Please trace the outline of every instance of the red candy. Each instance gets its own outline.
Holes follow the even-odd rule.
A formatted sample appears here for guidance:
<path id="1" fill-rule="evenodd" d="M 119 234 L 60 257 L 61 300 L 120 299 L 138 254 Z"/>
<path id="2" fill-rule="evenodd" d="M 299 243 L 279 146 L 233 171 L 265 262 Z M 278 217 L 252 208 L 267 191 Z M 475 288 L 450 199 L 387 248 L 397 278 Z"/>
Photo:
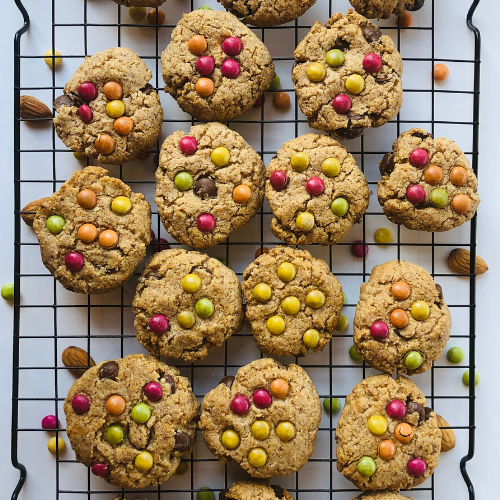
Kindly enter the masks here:
<path id="1" fill-rule="evenodd" d="M 155 239 L 152 241 L 153 245 L 152 243 L 153 252 L 157 252 L 165 250 L 170 249 L 170 246 L 165 238 L 158 238 L 160 239 Z"/>
<path id="2" fill-rule="evenodd" d="M 243 395 L 236 395 L 231 402 L 230 406 L 232 411 L 236 414 L 239 415 L 244 415 L 249 411 L 250 407 L 250 403 L 247 397 Z"/>
<path id="3" fill-rule="evenodd" d="M 278 170 L 273 172 L 270 176 L 270 183 L 273 188 L 278 191 L 283 189 L 287 186 L 288 180 L 286 173 L 280 170 Z"/>
<path id="4" fill-rule="evenodd" d="M 81 415 L 85 413 L 89 410 L 90 404 L 88 397 L 84 394 L 79 393 L 81 394 L 76 394 L 73 398 L 71 403 L 72 407 L 76 414 Z"/>
<path id="5" fill-rule="evenodd" d="M 382 321 L 378 321 L 373 323 L 370 327 L 370 333 L 374 340 L 381 341 L 387 338 L 389 334 L 389 328 L 387 324 Z"/>
<path id="6" fill-rule="evenodd" d="M 69 252 L 65 257 L 65 264 L 68 269 L 72 272 L 76 272 L 78 271 L 83 267 L 84 263 L 84 259 L 82 255 L 80 253 L 76 252 Z"/>
<path id="7" fill-rule="evenodd" d="M 424 201 L 426 196 L 425 189 L 420 185 L 412 185 L 407 188 L 406 195 L 408 201 L 414 205 L 418 205 Z"/>
<path id="8" fill-rule="evenodd" d="M 382 65 L 382 61 L 379 55 L 374 53 L 368 53 L 364 58 L 362 64 L 363 64 L 363 68 L 369 73 L 377 73 L 380 69 Z"/>
<path id="9" fill-rule="evenodd" d="M 196 64 L 196 68 L 198 72 L 202 75 L 206 76 L 211 74 L 214 71 L 215 67 L 215 62 L 213 57 L 209 56 L 202 56 L 197 60 Z"/>
<path id="10" fill-rule="evenodd" d="M 429 160 L 429 155 L 427 151 L 423 149 L 417 149 L 411 152 L 409 159 L 412 166 L 422 169 L 423 168 L 428 164 Z"/>
<path id="11" fill-rule="evenodd" d="M 356 240 L 351 246 L 351 252 L 354 257 L 361 258 L 365 255 L 368 255 L 369 250 L 368 245 L 364 245 L 364 242 L 361 240 Z"/>
<path id="12" fill-rule="evenodd" d="M 408 473 L 414 476 L 423 476 L 427 468 L 426 462 L 424 460 L 417 458 L 413 458 L 415 459 L 410 460 L 407 467 L 408 471 Z"/>
<path id="13" fill-rule="evenodd" d="M 95 85 L 93 83 L 89 82 L 84 82 L 78 86 L 78 93 L 80 97 L 84 100 L 88 102 L 93 100 L 96 99 L 97 95 L 97 89 Z"/>
<path id="14" fill-rule="evenodd" d="M 194 154 L 197 150 L 198 146 L 197 140 L 193 137 L 189 136 L 183 136 L 179 142 L 179 146 L 181 150 L 184 154 L 190 155 Z"/>
<path id="15" fill-rule="evenodd" d="M 48 415 L 43 418 L 41 423 L 42 427 L 42 429 L 47 430 L 53 430 L 58 428 L 60 424 L 59 420 L 58 419 L 57 420 L 55 415 Z"/>
<path id="16" fill-rule="evenodd" d="M 272 401 L 271 395 L 267 390 L 263 389 L 258 389 L 254 392 L 253 397 L 253 402 L 258 408 L 263 409 L 269 407 Z"/>
<path id="17" fill-rule="evenodd" d="M 210 232 L 214 229 L 215 225 L 215 221 L 214 217 L 210 214 L 202 214 L 198 217 L 197 221 L 197 225 L 198 229 L 202 232 Z"/>
<path id="18" fill-rule="evenodd" d="M 162 398 L 163 391 L 161 385 L 156 382 L 151 382 L 145 385 L 143 390 L 146 397 L 151 401 L 157 401 Z"/>
<path id="19" fill-rule="evenodd" d="M 92 465 L 91 470 L 93 474 L 99 477 L 105 477 L 109 472 L 109 468 L 106 464 L 98 462 L 97 462 Z"/>
<path id="20" fill-rule="evenodd" d="M 222 42 L 221 46 L 222 50 L 226 55 L 231 56 L 236 56 L 240 54 L 242 50 L 242 44 L 240 40 L 236 37 L 228 37 Z"/>
<path id="21" fill-rule="evenodd" d="M 240 71 L 240 66 L 238 62 L 232 59 L 227 59 L 222 63 L 221 68 L 221 72 L 223 76 L 230 79 L 234 79 L 239 75 Z"/>
<path id="22" fill-rule="evenodd" d="M 307 180 L 306 185 L 306 191 L 312 196 L 317 196 L 321 195 L 324 191 L 325 187 L 323 180 L 318 177 L 312 177 Z"/>
<path id="23" fill-rule="evenodd" d="M 78 114 L 80 118 L 84 123 L 88 123 L 92 120 L 93 116 L 93 113 L 91 109 L 88 105 L 84 104 L 83 104 L 79 107 Z"/>
<path id="24" fill-rule="evenodd" d="M 264 102 L 265 102 L 265 98 L 264 94 L 263 94 L 259 96 L 255 102 L 252 107 L 255 108 L 261 108 Z"/>
<path id="25" fill-rule="evenodd" d="M 352 105 L 352 101 L 351 100 L 348 96 L 344 94 L 340 94 L 335 97 L 332 102 L 332 105 L 335 111 L 339 114 L 346 114 L 350 109 Z"/>
<path id="26" fill-rule="evenodd" d="M 406 406 L 402 401 L 395 399 L 388 403 L 386 407 L 386 411 L 388 415 L 392 418 L 396 419 L 400 419 L 404 417 L 406 413 Z"/>
<path id="27" fill-rule="evenodd" d="M 150 318 L 149 323 L 149 327 L 151 331 L 157 334 L 162 334 L 166 332 L 168 328 L 169 324 L 167 317 L 161 314 L 158 314 Z"/>

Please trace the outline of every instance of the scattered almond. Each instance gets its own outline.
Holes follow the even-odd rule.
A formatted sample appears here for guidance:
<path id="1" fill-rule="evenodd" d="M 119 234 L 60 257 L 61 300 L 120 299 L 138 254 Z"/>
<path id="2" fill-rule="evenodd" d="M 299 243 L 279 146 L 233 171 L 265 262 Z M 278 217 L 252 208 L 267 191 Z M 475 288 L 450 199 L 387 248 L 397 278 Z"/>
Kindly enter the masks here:
<path id="1" fill-rule="evenodd" d="M 46 197 L 31 202 L 26 205 L 22 210 L 20 215 L 23 220 L 28 226 L 33 227 L 34 219 L 38 210 L 44 202 L 50 199 Z"/>
<path id="2" fill-rule="evenodd" d="M 470 274 L 470 251 L 466 249 L 460 248 L 456 248 L 451 251 L 448 257 L 448 265 L 451 270 L 456 273 L 461 274 Z M 485 261 L 480 257 L 476 254 L 476 274 L 480 275 L 484 273 L 489 269 Z"/>
<path id="3" fill-rule="evenodd" d="M 442 436 L 441 445 L 441 452 L 445 452 L 449 451 L 454 448 L 456 443 L 455 434 L 452 429 L 445 429 L 442 427 L 450 427 L 450 424 L 440 415 L 436 414 L 438 422 L 438 424 L 441 429 Z"/>
<path id="4" fill-rule="evenodd" d="M 52 118 L 52 112 L 42 101 L 32 96 L 24 95 L 20 97 L 20 114 L 21 118 L 26 119 Z"/>
<path id="5" fill-rule="evenodd" d="M 79 378 L 87 371 L 88 367 L 95 366 L 95 362 L 88 354 L 85 350 L 79 347 L 75 346 L 69 346 L 63 351 L 62 356 L 62 361 L 64 365 L 68 368 L 83 368 L 81 369 L 72 369 L 70 370 L 72 374 Z"/>

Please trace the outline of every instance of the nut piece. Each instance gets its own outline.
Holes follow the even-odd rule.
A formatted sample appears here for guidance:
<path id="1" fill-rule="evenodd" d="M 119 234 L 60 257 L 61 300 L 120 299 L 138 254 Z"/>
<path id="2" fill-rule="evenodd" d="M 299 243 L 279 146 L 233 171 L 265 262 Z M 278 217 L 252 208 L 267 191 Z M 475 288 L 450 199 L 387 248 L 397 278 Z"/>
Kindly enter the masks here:
<path id="1" fill-rule="evenodd" d="M 456 273 L 461 274 L 470 274 L 470 251 L 466 249 L 460 248 L 456 248 L 451 251 L 448 257 L 448 265 L 450 269 Z M 476 254 L 476 274 L 480 275 L 484 273 L 489 269 L 485 261 L 480 257 Z"/>
<path id="2" fill-rule="evenodd" d="M 454 448 L 456 443 L 455 434 L 452 429 L 441 429 L 442 436 L 441 445 L 441 452 L 445 452 L 449 451 Z M 440 415 L 436 414 L 438 422 L 439 427 L 450 427 L 450 424 Z"/>
<path id="3" fill-rule="evenodd" d="M 26 119 L 53 118 L 52 112 L 42 101 L 32 96 L 24 95 L 20 97 L 20 114 L 21 118 Z"/>
<path id="4" fill-rule="evenodd" d="M 20 215 L 22 219 L 28 226 L 33 227 L 34 219 L 38 210 L 42 205 L 45 202 L 49 200 L 49 197 L 45 197 L 31 202 L 26 205 L 22 210 Z"/>
<path id="5" fill-rule="evenodd" d="M 75 346 L 69 346 L 63 351 L 62 356 L 62 361 L 64 365 L 68 368 L 78 368 L 82 367 L 84 369 L 73 369 L 69 371 L 78 378 L 82 376 L 87 370 L 89 366 L 95 366 L 95 362 L 88 354 L 85 350 L 79 347 Z"/>

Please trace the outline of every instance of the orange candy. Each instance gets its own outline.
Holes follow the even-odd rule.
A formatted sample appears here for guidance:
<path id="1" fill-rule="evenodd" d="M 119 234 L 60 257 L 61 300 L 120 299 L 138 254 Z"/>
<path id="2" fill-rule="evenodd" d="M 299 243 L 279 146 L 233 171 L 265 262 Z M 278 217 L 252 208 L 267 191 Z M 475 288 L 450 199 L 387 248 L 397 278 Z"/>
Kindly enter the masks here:
<path id="1" fill-rule="evenodd" d="M 241 204 L 245 203 L 250 199 L 251 195 L 251 188 L 246 185 L 242 184 L 235 187 L 232 194 L 234 201 Z"/>
<path id="2" fill-rule="evenodd" d="M 281 110 L 285 110 L 289 108 L 290 106 L 290 98 L 287 92 L 278 92 L 273 94 L 273 104 L 277 109 Z"/>
<path id="3" fill-rule="evenodd" d="M 441 181 L 443 177 L 443 172 L 441 167 L 431 165 L 426 169 L 424 174 L 424 178 L 427 183 L 431 185 L 437 185 Z"/>
<path id="4" fill-rule="evenodd" d="M 466 169 L 462 167 L 455 167 L 451 172 L 450 177 L 451 183 L 457 186 L 462 186 L 466 184 L 468 179 L 468 173 Z"/>
<path id="5" fill-rule="evenodd" d="M 263 247 L 262 249 L 262 251 L 260 247 L 256 250 L 255 254 L 255 258 L 258 258 L 263 252 L 264 254 L 269 253 L 269 249 L 267 247 Z"/>
<path id="6" fill-rule="evenodd" d="M 97 196 L 95 192 L 89 189 L 84 189 L 77 194 L 77 201 L 81 207 L 86 209 L 93 208 L 97 203 Z"/>
<path id="7" fill-rule="evenodd" d="M 396 309 L 391 312 L 390 320 L 392 324 L 395 328 L 403 328 L 407 326 L 409 321 L 409 318 L 407 313 L 402 309 Z"/>
<path id="8" fill-rule="evenodd" d="M 434 66 L 434 80 L 438 81 L 440 82 L 445 80 L 449 75 L 449 69 L 445 64 L 439 63 Z"/>
<path id="9" fill-rule="evenodd" d="M 207 78 L 200 78 L 196 83 L 195 87 L 198 94 L 203 97 L 207 97 L 213 94 L 215 87 L 214 83 L 211 79 Z"/>
<path id="10" fill-rule="evenodd" d="M 113 125 L 115 132 L 116 132 L 121 135 L 128 135 L 133 129 L 133 121 L 130 117 L 122 116 L 118 118 L 115 121 Z"/>
<path id="11" fill-rule="evenodd" d="M 396 428 L 394 432 L 396 437 L 400 442 L 404 443 L 408 443 L 413 439 L 414 435 L 414 430 L 412 426 L 407 423 L 399 423 Z"/>
<path id="12" fill-rule="evenodd" d="M 289 391 L 289 385 L 287 381 L 283 379 L 279 378 L 273 381 L 270 386 L 270 390 L 272 395 L 278 399 L 282 399 L 286 397 Z"/>
<path id="13" fill-rule="evenodd" d="M 81 226 L 78 230 L 78 238 L 82 241 L 86 243 L 90 243 L 96 240 L 96 239 L 98 235 L 98 230 L 93 224 L 87 223 Z"/>
<path id="14" fill-rule="evenodd" d="M 109 397 L 106 403 L 106 411 L 111 415 L 117 416 L 121 414 L 125 411 L 126 407 L 126 402 L 122 397 L 117 395 L 112 395 L 114 396 Z"/>
<path id="15" fill-rule="evenodd" d="M 115 248 L 118 242 L 118 236 L 116 232 L 112 230 L 104 230 L 99 236 L 99 242 L 101 246 L 107 249 L 110 249 Z"/>
<path id="16" fill-rule="evenodd" d="M 410 296 L 411 290 L 410 286 L 405 282 L 403 281 L 399 281 L 393 284 L 391 289 L 394 296 L 397 300 L 404 300 L 408 298 Z"/>
<path id="17" fill-rule="evenodd" d="M 204 53 L 204 52 L 207 48 L 207 42 L 203 35 L 194 35 L 189 39 L 188 44 L 188 48 L 191 53 L 195 55 L 200 55 Z"/>
<path id="18" fill-rule="evenodd" d="M 392 459 L 395 455 L 396 451 L 396 447 L 395 443 L 390 440 L 381 440 L 378 446 L 378 453 L 382 459 L 387 460 L 388 460 Z"/>
<path id="19" fill-rule="evenodd" d="M 115 82 L 108 82 L 104 85 L 103 90 L 103 92 L 107 99 L 112 100 L 117 100 L 121 98 L 123 94 L 123 90 L 121 85 L 119 83 Z"/>
<path id="20" fill-rule="evenodd" d="M 462 194 L 458 194 L 460 195 L 455 196 L 452 201 L 452 206 L 455 211 L 460 214 L 464 214 L 469 210 L 470 210 L 472 202 L 469 196 Z"/>
<path id="21" fill-rule="evenodd" d="M 148 12 L 147 17 L 148 23 L 151 25 L 163 25 L 165 21 L 165 13 L 160 9 L 152 9 Z"/>
<path id="22" fill-rule="evenodd" d="M 95 146 L 98 152 L 102 154 L 109 154 L 113 152 L 114 148 L 114 141 L 112 137 L 106 134 L 100 134 L 95 141 Z"/>
<path id="23" fill-rule="evenodd" d="M 407 11 L 400 16 L 396 17 L 396 25 L 400 26 L 402 28 L 408 28 L 412 26 L 413 24 L 413 18 L 411 14 Z"/>

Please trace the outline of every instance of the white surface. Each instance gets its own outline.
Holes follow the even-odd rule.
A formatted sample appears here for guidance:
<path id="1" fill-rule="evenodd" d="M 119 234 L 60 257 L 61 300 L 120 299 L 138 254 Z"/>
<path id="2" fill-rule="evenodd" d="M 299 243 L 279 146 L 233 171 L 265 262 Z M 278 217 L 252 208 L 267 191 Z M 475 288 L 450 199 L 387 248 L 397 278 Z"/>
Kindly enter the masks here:
<path id="1" fill-rule="evenodd" d="M 474 20 L 483 35 L 479 189 L 482 199 L 478 220 L 478 252 L 490 264 L 490 271 L 478 279 L 476 363 L 482 379 L 477 391 L 476 457 L 468 466 L 480 500 L 494 489 L 496 464 L 490 418 L 500 410 L 497 394 L 495 341 L 496 327 L 489 313 L 497 308 L 499 271 L 495 262 L 499 240 L 497 218 L 499 170 L 496 164 L 497 83 L 500 78 L 498 63 L 498 35 L 496 23 L 490 21 L 500 14 L 500 5 L 492 0 L 482 0 Z M 0 284 L 12 281 L 13 265 L 13 239 L 12 70 L 13 34 L 22 21 L 13 3 L 3 6 L 4 19 L 9 21 L 0 34 L 2 45 L 1 142 L 3 155 L 0 206 L 3 216 L 3 237 L 0 242 Z M 472 58 L 473 40 L 464 25 L 469 0 L 436 0 L 436 57 Z M 1 352 L 1 394 L 4 405 L 0 429 L 5 450 L 0 459 L 0 491 L 2 499 L 9 497 L 19 476 L 9 461 L 12 336 L 10 305 L 1 301 L 0 306 L 4 339 Z M 43 432 L 21 433 L 19 458 L 28 466 L 29 477 L 21 499 L 55 499 L 54 462 L 45 448 L 47 439 Z M 457 431 L 458 445 L 453 452 L 443 455 L 435 475 L 436 499 L 466 499 L 466 490 L 458 470 L 459 460 L 466 450 L 465 431 Z M 23 53 L 40 55 L 50 47 L 50 0 L 25 1 L 31 16 L 31 30 L 23 38 Z M 21 360 L 24 365 L 51 366 L 53 342 L 23 340 Z M 22 285 L 23 302 L 51 304 L 53 280 L 49 277 L 26 280 Z M 472 103 L 467 97 L 460 101 L 450 101 L 443 95 L 436 103 L 436 119 L 470 120 Z M 51 179 L 51 155 L 29 153 L 22 158 L 23 178 Z M 22 396 L 52 397 L 53 383 L 44 379 L 45 374 L 24 371 L 22 375 Z M 23 85 L 39 86 L 50 85 L 51 74 L 41 60 L 25 60 L 22 67 Z M 58 28 L 55 47 L 64 54 L 83 54 L 81 28 Z M 459 376 L 460 370 L 435 370 L 436 394 L 466 395 Z M 320 463 L 310 462 L 299 474 L 300 488 L 323 488 L 329 486 L 329 474 Z M 231 338 L 228 344 L 229 362 L 242 365 L 259 355 L 250 338 Z M 425 57 L 429 55 L 425 32 L 408 31 L 401 36 L 403 57 Z M 387 151 L 395 137 L 394 124 L 365 132 L 365 148 L 372 151 Z M 266 43 L 274 57 L 290 56 L 294 47 L 293 32 L 266 31 Z M 430 87 L 430 62 L 423 67 L 409 62 L 405 64 L 404 87 L 413 89 Z M 62 464 L 60 488 L 71 489 L 86 488 L 86 471 L 80 464 Z M 151 54 L 150 31 L 123 29 L 121 45 L 133 47 L 142 55 Z M 42 416 L 53 411 L 51 403 L 20 406 L 20 426 L 37 428 Z M 116 44 L 116 28 L 89 29 L 88 54 Z M 197 475 L 203 473 L 193 486 L 221 487 L 223 467 L 216 462 L 207 462 L 205 467 L 197 465 Z M 467 425 L 467 405 L 436 400 L 435 407 L 453 425 Z M 427 119 L 430 107 L 415 94 L 406 93 L 401 119 Z M 465 303 L 468 297 L 467 282 L 458 278 L 441 280 L 448 304 Z M 35 129 L 22 126 L 23 147 L 52 147 L 51 128 Z M 23 322 L 22 333 L 50 334 L 51 314 L 47 308 Z M 267 126 L 265 150 L 274 150 L 295 134 L 293 126 Z M 57 22 L 80 22 L 83 1 L 57 1 Z M 116 6 L 107 0 L 89 0 L 89 22 L 101 22 L 109 16 L 116 18 Z M 333 370 L 333 395 L 347 394 L 357 380 L 354 370 Z M 347 247 L 335 247 L 333 272 L 361 271 L 360 265 L 351 258 Z M 450 63 L 451 75 L 444 88 L 472 89 L 472 73 Z M 465 151 L 471 151 L 471 136 L 465 128 L 436 126 L 435 133 L 453 138 Z M 23 247 L 23 272 L 45 273 L 37 247 Z M 146 165 L 137 163 L 123 168 L 124 180 L 152 179 L 153 166 L 151 157 Z M 92 333 L 118 333 L 113 312 L 92 316 Z M 57 178 L 64 180 L 80 166 L 70 153 L 61 153 L 56 156 Z M 93 341 L 92 353 L 96 361 L 119 355 L 117 341 Z M 199 368 L 194 381 L 196 394 L 203 394 L 212 387 L 220 376 Z M 87 323 L 74 314 L 65 317 L 63 311 L 59 313 L 59 328 L 71 328 L 75 335 L 87 333 Z M 347 350 L 351 342 L 346 338 L 333 338 L 334 362 L 349 364 Z M 52 193 L 52 184 L 38 184 L 22 190 L 23 202 Z M 328 369 L 308 369 L 321 394 L 329 394 Z M 371 247 L 367 268 L 394 257 L 394 250 Z M 237 255 L 233 249 L 229 256 L 234 269 L 240 273 L 252 258 L 254 248 Z M 301 25 L 328 18 L 322 0 L 301 19 Z M 401 256 L 429 268 L 429 251 L 405 250 Z M 461 228 L 435 238 L 439 242 L 467 242 L 467 229 Z M 57 76 L 56 85 L 62 86 L 81 60 L 68 59 Z M 260 148 L 258 129 L 240 125 L 235 127 L 255 148 Z M 368 242 L 377 226 L 392 227 L 383 216 L 368 216 L 366 228 Z M 351 303 L 356 301 L 360 279 L 340 278 Z M 184 4 L 178 0 L 168 0 L 167 23 L 176 23 Z M 72 294 L 57 286 L 58 303 L 86 303 L 86 297 Z M 466 334 L 466 317 L 462 317 L 459 309 L 453 309 L 454 325 L 452 334 Z M 379 155 L 365 156 L 366 172 L 370 181 L 377 181 L 376 164 Z M 300 361 L 302 365 L 328 363 L 328 350 L 321 354 L 309 355 Z M 165 482 L 162 489 L 184 488 L 189 484 L 188 475 Z M 318 443 L 314 457 L 329 457 L 328 433 Z M 64 370 L 60 373 L 59 396 L 63 397 L 72 380 Z M 444 261 L 447 248 L 436 250 L 436 272 L 446 272 Z M 286 88 L 291 88 L 288 65 L 281 63 L 277 68 Z M 414 13 L 415 23 L 423 25 L 428 21 L 430 2 L 421 13 Z M 259 227 L 252 223 L 232 241 L 248 239 Z M 426 393 L 430 394 L 429 373 L 414 378 Z M 350 483 L 334 470 L 334 487 L 351 488 Z M 134 338 L 125 341 L 125 353 L 142 352 Z M 160 92 L 163 105 L 181 117 L 170 97 Z M 119 302 L 119 294 L 111 293 L 104 298 L 92 299 L 92 303 Z M 197 448 L 197 456 L 211 457 L 200 438 Z M 160 52 L 167 43 L 170 30 L 162 30 L 159 45 Z M 162 136 L 187 125 L 165 124 Z M 31 232 L 23 226 L 22 241 L 36 241 Z M 125 286 L 125 302 L 129 304 L 135 284 Z M 428 491 L 411 493 L 414 500 L 431 498 Z M 92 479 L 93 488 L 113 489 L 101 480 Z M 361 227 L 352 231 L 344 241 L 351 241 L 361 236 Z M 145 193 L 152 202 L 152 186 L 133 186 Z M 206 363 L 220 363 L 221 349 L 208 358 Z M 335 10 L 346 11 L 348 0 L 334 2 Z M 370 212 L 381 212 L 375 197 L 371 197 Z M 294 477 L 274 481 L 295 488 Z M 124 331 L 131 333 L 131 314 L 127 311 Z M 314 254 L 328 258 L 328 249 L 312 248 Z M 415 234 L 402 229 L 404 241 L 416 240 Z M 329 498 L 325 494 L 300 493 L 300 498 L 318 497 Z M 268 99 L 265 118 L 276 117 Z M 58 354 L 67 344 L 76 342 L 64 339 L 58 342 Z M 224 248 L 209 250 L 210 255 L 223 255 Z M 449 345 L 464 345 L 464 339 L 452 339 Z M 34 93 L 48 103 L 52 95 Z M 332 498 L 345 499 L 355 496 L 345 493 Z M 246 117 L 259 118 L 258 112 L 253 110 Z M 346 313 L 351 320 L 355 310 L 352 306 Z M 299 125 L 299 135 L 307 130 L 306 125 Z M 121 22 L 129 22 L 124 8 Z M 348 147 L 352 150 L 359 150 L 358 142 Z M 75 495 L 64 495 L 60 498 L 83 498 Z M 63 145 L 56 139 L 57 148 L 64 149 Z M 438 364 L 447 365 L 444 356 Z M 63 458 L 74 458 L 69 451 Z M 96 498 L 114 498 L 101 494 Z M 183 499 L 190 495 L 174 495 Z M 380 24 L 391 26 L 392 21 Z M 325 416 L 323 426 L 329 423 Z"/>

